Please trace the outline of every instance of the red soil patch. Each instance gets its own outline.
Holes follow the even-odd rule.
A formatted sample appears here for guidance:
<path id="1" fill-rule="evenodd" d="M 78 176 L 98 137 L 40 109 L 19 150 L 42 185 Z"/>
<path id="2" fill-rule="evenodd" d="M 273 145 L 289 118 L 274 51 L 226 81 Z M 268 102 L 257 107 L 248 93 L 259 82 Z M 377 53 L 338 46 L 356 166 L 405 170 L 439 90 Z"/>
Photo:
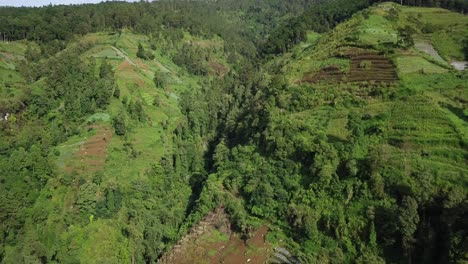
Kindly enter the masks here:
<path id="1" fill-rule="evenodd" d="M 123 71 L 127 69 L 131 68 L 131 64 L 126 60 L 120 64 L 118 68 L 120 70 L 118 71 Z"/>
<path id="2" fill-rule="evenodd" d="M 210 65 L 213 71 L 212 74 L 219 76 L 224 76 L 228 71 L 228 70 L 224 65 L 213 60 L 211 62 L 210 60 Z"/>
<path id="3" fill-rule="evenodd" d="M 223 208 L 219 208 L 203 219 L 198 225 L 191 229 L 188 235 L 181 239 L 177 245 L 173 247 L 171 251 L 164 255 L 157 263 L 172 264 L 172 263 L 185 264 L 208 263 L 216 264 L 220 263 L 231 264 L 248 263 L 263 264 L 270 258 L 270 245 L 265 241 L 265 237 L 268 232 L 268 227 L 262 226 L 246 241 L 241 239 L 240 235 L 231 231 L 229 221 L 225 213 Z M 217 238 L 217 233 L 229 237 L 227 241 Z"/>
<path id="4" fill-rule="evenodd" d="M 66 165 L 65 170 L 67 172 L 77 171 L 78 172 L 91 172 L 102 171 L 106 161 L 107 157 L 107 149 L 111 139 L 112 139 L 112 132 L 109 127 L 99 126 L 90 127 L 96 129 L 96 134 L 90 138 L 84 143 L 81 145 L 79 150 L 74 156 L 73 160 Z"/>

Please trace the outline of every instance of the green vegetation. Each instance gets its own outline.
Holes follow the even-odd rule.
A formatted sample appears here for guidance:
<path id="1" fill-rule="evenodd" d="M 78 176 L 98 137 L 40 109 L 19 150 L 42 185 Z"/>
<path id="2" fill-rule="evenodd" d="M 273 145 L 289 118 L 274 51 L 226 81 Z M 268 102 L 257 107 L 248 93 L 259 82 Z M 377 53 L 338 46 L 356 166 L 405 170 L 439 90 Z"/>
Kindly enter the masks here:
<path id="1" fill-rule="evenodd" d="M 379 44 L 396 44 L 398 40 L 398 34 L 395 28 L 393 23 L 386 17 L 377 14 L 375 15 L 369 15 L 369 18 L 365 20 L 360 30 L 359 37 L 359 41 L 364 45 L 375 46 Z"/>
<path id="2" fill-rule="evenodd" d="M 441 67 L 437 65 L 432 63 L 421 57 L 415 56 L 406 56 L 397 58 L 396 62 L 399 70 L 402 74 L 417 73 L 427 74 L 438 73 L 442 73 L 447 72 L 447 69 Z"/>
<path id="3" fill-rule="evenodd" d="M 462 1 L 408 1 L 413 7 L 364 0 L 300 1 L 221 0 L 203 1 L 108 2 L 95 5 L 51 6 L 40 8 L 0 8 L 0 41 L 0 263 L 154 263 L 168 255 L 181 254 L 174 246 L 185 234 L 197 234 L 206 252 L 194 248 L 178 259 L 198 260 L 242 255 L 233 262 L 273 258 L 270 247 L 285 248 L 302 263 L 461 263 L 466 261 L 468 178 L 467 72 L 451 69 L 449 62 L 465 58 L 467 47 L 467 16 L 443 9 L 423 7 L 437 4 L 465 13 L 467 5 Z M 225 217 L 208 229 L 190 229 L 214 215 Z"/>

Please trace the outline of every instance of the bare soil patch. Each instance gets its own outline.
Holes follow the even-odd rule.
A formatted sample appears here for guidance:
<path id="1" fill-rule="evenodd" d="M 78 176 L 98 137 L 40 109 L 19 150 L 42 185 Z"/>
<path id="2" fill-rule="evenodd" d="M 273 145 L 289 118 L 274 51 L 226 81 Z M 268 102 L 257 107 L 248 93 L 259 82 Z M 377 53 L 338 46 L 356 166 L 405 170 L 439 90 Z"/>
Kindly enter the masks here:
<path id="1" fill-rule="evenodd" d="M 123 71 L 129 69 L 131 66 L 131 64 L 126 60 L 120 64 L 118 68 L 120 70 L 118 71 Z"/>
<path id="2" fill-rule="evenodd" d="M 365 52 L 361 52 L 350 56 L 351 60 L 351 64 L 350 71 L 347 78 L 349 82 L 365 82 L 388 83 L 392 83 L 398 81 L 398 77 L 395 66 L 392 61 L 384 56 L 372 51 L 367 51 Z"/>
<path id="3" fill-rule="evenodd" d="M 466 61 L 454 61 L 450 63 L 454 68 L 460 71 L 462 71 L 468 68 L 468 62 Z"/>
<path id="4" fill-rule="evenodd" d="M 396 67 L 391 59 L 379 54 L 375 51 L 371 50 L 351 49 L 345 53 L 340 55 L 341 57 L 345 57 L 351 60 L 349 72 L 345 72 L 336 65 L 327 66 L 316 72 L 307 73 L 300 82 L 303 83 L 311 83 L 322 82 L 333 83 L 346 82 L 350 83 L 355 82 L 366 82 L 370 84 L 392 84 L 398 81 L 398 77 Z"/>
<path id="5" fill-rule="evenodd" d="M 102 171 L 104 167 L 108 155 L 107 153 L 108 145 L 112 137 L 112 131 L 109 126 L 95 125 L 90 127 L 96 130 L 96 134 L 81 144 L 78 152 L 76 152 L 73 158 L 65 167 L 65 171 L 68 172 L 76 171 L 77 172 L 91 172 Z"/>
<path id="6" fill-rule="evenodd" d="M 228 69 L 222 64 L 216 61 L 212 60 L 211 62 L 210 60 L 210 65 L 212 69 L 213 73 L 211 74 L 219 76 L 224 76 L 228 71 Z"/>
<path id="7" fill-rule="evenodd" d="M 331 82 L 338 82 L 343 81 L 343 79 L 345 75 L 338 66 L 332 65 L 321 69 L 319 72 L 306 74 L 302 80 L 302 82 L 310 83 L 314 83 L 322 81 Z"/>

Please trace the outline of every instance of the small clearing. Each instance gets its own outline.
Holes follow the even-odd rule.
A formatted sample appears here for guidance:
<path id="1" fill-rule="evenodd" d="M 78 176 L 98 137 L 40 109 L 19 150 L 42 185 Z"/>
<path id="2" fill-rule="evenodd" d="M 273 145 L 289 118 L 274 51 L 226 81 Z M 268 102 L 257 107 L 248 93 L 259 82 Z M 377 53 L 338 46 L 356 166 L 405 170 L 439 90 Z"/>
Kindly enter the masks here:
<path id="1" fill-rule="evenodd" d="M 210 74 L 223 77 L 228 71 L 228 70 L 225 65 L 222 64 L 214 60 L 211 60 L 210 63 L 211 69 Z"/>
<path id="2" fill-rule="evenodd" d="M 77 152 L 73 156 L 65 165 L 64 170 L 69 173 L 74 171 L 79 172 L 91 172 L 102 171 L 107 158 L 107 148 L 109 143 L 112 138 L 112 131 L 109 126 L 92 125 L 89 129 L 95 129 L 96 131 L 95 135 L 89 138 L 85 141 L 79 142 L 79 148 Z"/>

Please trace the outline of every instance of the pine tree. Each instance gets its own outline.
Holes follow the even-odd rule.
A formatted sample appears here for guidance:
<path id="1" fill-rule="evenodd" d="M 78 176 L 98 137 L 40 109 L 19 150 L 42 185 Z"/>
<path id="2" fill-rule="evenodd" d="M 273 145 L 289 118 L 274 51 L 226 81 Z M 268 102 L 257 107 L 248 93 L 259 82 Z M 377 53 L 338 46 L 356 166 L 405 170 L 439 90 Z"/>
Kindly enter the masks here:
<path id="1" fill-rule="evenodd" d="M 405 196 L 403 199 L 399 214 L 399 220 L 400 228 L 402 235 L 402 246 L 405 253 L 408 257 L 411 262 L 411 253 L 414 242 L 415 244 L 414 233 L 416 232 L 420 219 L 418 213 L 418 205 L 417 201 L 413 198 L 409 196 Z"/>
<path id="2" fill-rule="evenodd" d="M 99 74 L 100 78 L 112 78 L 114 73 L 112 69 L 112 66 L 108 63 L 107 59 L 104 59 L 100 67 Z"/>

